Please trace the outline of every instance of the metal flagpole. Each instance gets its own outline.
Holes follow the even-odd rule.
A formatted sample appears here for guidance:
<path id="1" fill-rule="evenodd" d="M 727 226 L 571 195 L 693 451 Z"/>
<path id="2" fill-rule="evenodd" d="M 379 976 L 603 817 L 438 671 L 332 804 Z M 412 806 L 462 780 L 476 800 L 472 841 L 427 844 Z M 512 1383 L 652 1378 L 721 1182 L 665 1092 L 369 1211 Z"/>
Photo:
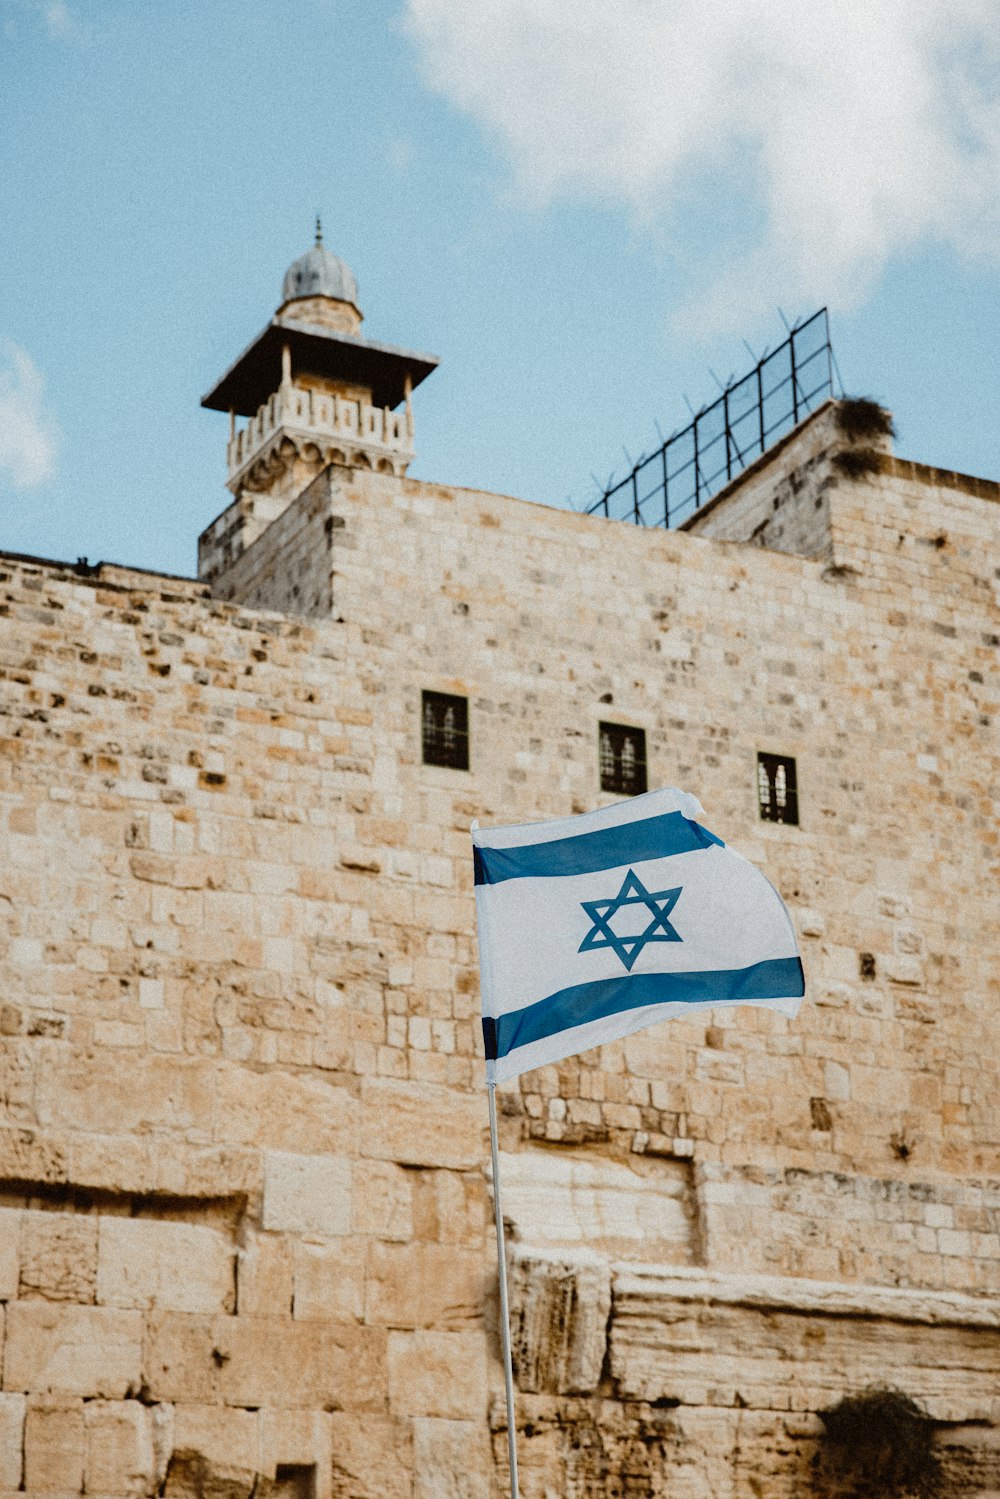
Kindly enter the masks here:
<path id="1" fill-rule="evenodd" d="M 519 1499 L 513 1381 L 503 1220 L 501 1207 L 495 1095 L 496 1082 L 487 1082 L 488 1092 L 495 1216 L 498 1259 L 502 1341 L 504 1363 L 511 1489 L 511 1499 Z"/>

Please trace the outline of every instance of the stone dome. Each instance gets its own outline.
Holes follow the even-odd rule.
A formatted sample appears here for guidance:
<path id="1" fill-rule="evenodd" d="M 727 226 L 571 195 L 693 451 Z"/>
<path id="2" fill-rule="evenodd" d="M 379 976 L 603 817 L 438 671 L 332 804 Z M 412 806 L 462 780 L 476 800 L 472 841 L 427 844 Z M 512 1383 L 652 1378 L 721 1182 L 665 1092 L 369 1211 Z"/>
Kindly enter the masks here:
<path id="1" fill-rule="evenodd" d="M 346 262 L 325 248 L 322 242 L 322 230 L 317 220 L 316 243 L 292 264 L 285 274 L 282 291 L 283 302 L 306 297 L 322 296 L 358 305 L 358 291 L 355 277 Z"/>

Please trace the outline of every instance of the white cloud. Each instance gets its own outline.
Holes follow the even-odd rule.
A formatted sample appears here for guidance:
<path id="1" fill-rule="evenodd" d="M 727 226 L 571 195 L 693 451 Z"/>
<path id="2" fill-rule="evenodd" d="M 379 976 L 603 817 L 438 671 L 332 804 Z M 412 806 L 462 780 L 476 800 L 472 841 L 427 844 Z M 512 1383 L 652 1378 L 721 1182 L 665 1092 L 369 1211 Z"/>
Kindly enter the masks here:
<path id="1" fill-rule="evenodd" d="M 55 467 L 56 433 L 54 425 L 43 405 L 43 379 L 29 355 L 11 340 L 0 340 L 0 349 L 4 362 L 0 367 L 0 471 L 6 471 L 16 488 L 28 488 L 42 484 L 53 475 Z"/>
<path id="2" fill-rule="evenodd" d="M 689 215 L 698 215 L 710 246 L 714 224 L 718 234 L 700 290 L 698 313 L 716 324 L 736 323 L 762 302 L 857 304 L 891 258 L 931 241 L 973 254 L 1000 254 L 1000 102 L 996 82 L 1000 50 L 1000 5 L 991 0 L 740 0 L 406 0 L 406 21 L 430 85 L 495 135 L 512 165 L 515 189 L 539 204 L 566 195 L 627 205 L 639 221 L 690 256 Z"/>
<path id="3" fill-rule="evenodd" d="M 31 15 L 39 19 L 51 37 L 64 41 L 83 41 L 86 34 L 75 13 L 64 0 L 0 0 L 0 12 L 4 17 L 8 34 L 14 34 L 11 30 L 15 13 Z"/>

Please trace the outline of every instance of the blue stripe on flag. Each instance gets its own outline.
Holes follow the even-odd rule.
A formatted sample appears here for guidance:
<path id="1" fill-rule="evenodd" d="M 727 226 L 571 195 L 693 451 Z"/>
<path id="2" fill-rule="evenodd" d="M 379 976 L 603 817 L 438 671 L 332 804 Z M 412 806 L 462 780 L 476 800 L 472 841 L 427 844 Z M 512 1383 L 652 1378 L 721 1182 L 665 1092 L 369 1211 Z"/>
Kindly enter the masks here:
<path id="1" fill-rule="evenodd" d="M 483 1021 L 487 1060 L 496 1060 L 525 1045 L 607 1016 L 648 1005 L 667 1003 L 716 1003 L 804 996 L 804 975 L 799 957 L 763 961 L 742 969 L 644 974 L 573 985 L 522 1009 Z"/>
<path id="2" fill-rule="evenodd" d="M 496 884 L 513 878 L 573 876 L 707 848 L 714 844 L 724 846 L 723 841 L 697 823 L 676 811 L 596 831 L 539 843 L 505 848 L 474 847 L 475 885 Z"/>

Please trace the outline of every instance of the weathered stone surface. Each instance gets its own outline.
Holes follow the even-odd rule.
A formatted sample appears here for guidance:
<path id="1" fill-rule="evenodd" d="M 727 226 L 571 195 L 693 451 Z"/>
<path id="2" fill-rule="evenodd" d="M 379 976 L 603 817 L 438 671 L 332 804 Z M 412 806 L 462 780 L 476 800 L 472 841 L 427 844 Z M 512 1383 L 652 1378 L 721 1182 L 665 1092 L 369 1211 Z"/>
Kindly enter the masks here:
<path id="1" fill-rule="evenodd" d="M 390 1408 L 394 1414 L 406 1416 L 434 1416 L 449 1419 L 469 1418 L 486 1408 L 486 1360 L 484 1340 L 478 1333 L 462 1332 L 415 1331 L 390 1333 L 388 1339 L 388 1381 Z"/>
<path id="2" fill-rule="evenodd" d="M 265 1410 L 261 1412 L 259 1420 L 260 1457 L 259 1462 L 262 1474 L 268 1479 L 275 1479 L 279 1467 L 310 1470 L 310 1492 L 313 1499 L 330 1499 L 333 1458 L 332 1433 L 332 1416 L 326 1412 Z"/>
<path id="3" fill-rule="evenodd" d="M 238 1255 L 237 1278 L 237 1308 L 240 1314 L 272 1316 L 291 1314 L 293 1298 L 292 1246 L 284 1236 L 273 1234 L 258 1234 L 241 1247 Z"/>
<path id="4" fill-rule="evenodd" d="M 644 1261 L 690 1262 L 693 1253 L 691 1169 L 683 1161 L 635 1159 L 628 1164 L 607 1160 L 589 1160 L 542 1150 L 501 1154 L 500 1168 L 503 1209 L 532 1245 L 551 1245 L 553 1250 L 582 1248 L 609 1258 L 631 1258 Z"/>
<path id="5" fill-rule="evenodd" d="M 611 1308 L 611 1278 L 609 1266 L 598 1259 L 567 1261 L 539 1258 L 519 1249 L 512 1258 L 509 1270 L 509 1290 L 512 1355 L 519 1389 L 563 1394 L 595 1392 L 601 1377 L 607 1346 L 608 1319 Z"/>
<path id="6" fill-rule="evenodd" d="M 413 1422 L 374 1413 L 363 1415 L 346 1411 L 335 1411 L 331 1417 L 333 1459 L 332 1492 L 334 1499 L 411 1499 L 413 1477 Z"/>
<path id="7" fill-rule="evenodd" d="M 269 1150 L 265 1158 L 263 1225 L 264 1229 L 336 1235 L 348 1234 L 352 1225 L 352 1164 L 344 1158 L 318 1155 L 303 1155 Z"/>
<path id="8" fill-rule="evenodd" d="M 360 1410 L 382 1407 L 386 1396 L 386 1333 L 380 1329 L 270 1317 L 237 1316 L 209 1318 L 177 1313 L 163 1313 L 151 1318 L 144 1363 L 150 1391 L 156 1400 L 183 1401 L 187 1393 L 196 1392 L 199 1403 L 222 1401 L 232 1406 L 323 1409 L 347 1405 Z"/>
<path id="9" fill-rule="evenodd" d="M 125 1496 L 148 1494 L 157 1482 L 151 1413 L 149 1408 L 134 1400 L 108 1402 L 96 1400 L 84 1403 L 86 1449 L 84 1480 L 86 1493 Z"/>
<path id="10" fill-rule="evenodd" d="M 235 1302 L 234 1263 L 235 1251 L 227 1236 L 213 1229 L 195 1224 L 103 1217 L 100 1222 L 97 1274 L 97 1300 L 101 1305 L 138 1308 L 157 1307 L 191 1312 L 233 1310 Z"/>
<path id="11" fill-rule="evenodd" d="M 300 1242 L 294 1248 L 294 1287 L 293 1314 L 296 1319 L 311 1321 L 331 1321 L 340 1323 L 361 1322 L 365 1320 L 365 1290 L 368 1249 L 363 1241 L 342 1241 L 332 1244 Z M 380 1319 L 369 1316 L 367 1321 L 377 1323 Z"/>
<path id="12" fill-rule="evenodd" d="M 373 1244 L 368 1263 L 365 1320 L 372 1324 L 398 1328 L 420 1328 L 462 1330 L 479 1321 L 489 1286 L 489 1269 L 481 1250 L 463 1249 L 454 1245 L 415 1243 L 407 1245 Z"/>
<path id="13" fill-rule="evenodd" d="M 19 1242 L 20 1238 L 21 1212 L 0 1207 L 0 1302 L 15 1299 L 18 1293 L 20 1273 Z"/>
<path id="14" fill-rule="evenodd" d="M 419 1418 L 414 1420 L 413 1483 L 413 1499 L 488 1499 L 491 1492 L 491 1455 L 485 1422 L 459 1421 Z"/>
<path id="15" fill-rule="evenodd" d="M 24 1424 L 24 1485 L 27 1490 L 57 1491 L 76 1493 L 82 1490 L 86 1451 L 83 1400 L 34 1395 L 28 1402 Z"/>
<path id="16" fill-rule="evenodd" d="M 24 1428 L 26 1405 L 26 1397 L 22 1394 L 0 1394 L 0 1490 L 18 1490 L 21 1485 L 23 1470 Z"/>
<path id="17" fill-rule="evenodd" d="M 62 1306 L 36 1301 L 24 1301 L 8 1306 L 3 1379 L 6 1390 L 123 1399 L 129 1390 L 139 1388 L 141 1373 L 142 1318 L 138 1312 L 88 1306 Z"/>
<path id="18" fill-rule="evenodd" d="M 382 1078 L 364 1078 L 362 1088 L 362 1104 L 367 1126 L 361 1143 L 362 1155 L 414 1165 L 467 1168 L 478 1164 L 482 1157 L 483 1105 L 481 1098 L 457 1095 L 430 1084 L 404 1083 Z"/>

